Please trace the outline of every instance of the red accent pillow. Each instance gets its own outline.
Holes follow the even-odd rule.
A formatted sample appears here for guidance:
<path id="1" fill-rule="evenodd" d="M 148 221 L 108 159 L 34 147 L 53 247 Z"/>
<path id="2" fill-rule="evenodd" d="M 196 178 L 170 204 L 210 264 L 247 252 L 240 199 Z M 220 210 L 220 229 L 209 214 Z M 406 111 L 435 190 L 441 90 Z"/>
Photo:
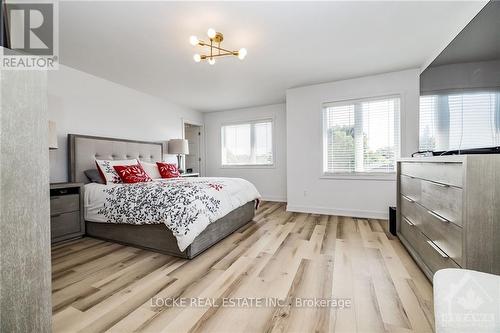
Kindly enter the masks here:
<path id="1" fill-rule="evenodd" d="M 162 178 L 175 178 L 180 177 L 180 174 L 178 169 L 176 165 L 174 164 L 167 163 L 157 162 L 160 174 Z"/>
<path id="2" fill-rule="evenodd" d="M 124 183 L 131 183 L 148 182 L 153 180 L 149 176 L 144 170 L 140 164 L 135 165 L 121 166 L 112 166 L 118 174 L 121 179 Z"/>

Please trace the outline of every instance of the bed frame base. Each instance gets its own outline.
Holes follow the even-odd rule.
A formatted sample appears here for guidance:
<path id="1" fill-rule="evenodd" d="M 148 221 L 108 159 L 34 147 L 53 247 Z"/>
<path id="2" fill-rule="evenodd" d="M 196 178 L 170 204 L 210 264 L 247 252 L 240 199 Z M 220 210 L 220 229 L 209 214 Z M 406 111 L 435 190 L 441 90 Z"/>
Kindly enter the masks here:
<path id="1" fill-rule="evenodd" d="M 252 201 L 234 210 L 225 216 L 209 225 L 201 234 L 197 236 L 192 244 L 182 252 L 178 248 L 176 239 L 172 232 L 163 224 L 143 225 L 116 224 L 92 222 L 86 221 L 86 235 L 91 237 L 123 244 L 174 256 L 188 259 L 192 259 L 213 245 L 229 235 L 252 220 L 255 215 L 255 202 Z"/>

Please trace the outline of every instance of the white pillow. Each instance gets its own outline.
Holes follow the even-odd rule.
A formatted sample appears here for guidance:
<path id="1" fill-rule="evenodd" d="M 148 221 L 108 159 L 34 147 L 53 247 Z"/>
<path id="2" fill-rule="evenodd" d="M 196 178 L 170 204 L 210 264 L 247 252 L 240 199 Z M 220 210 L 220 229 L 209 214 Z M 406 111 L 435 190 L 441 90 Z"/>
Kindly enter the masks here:
<path id="1" fill-rule="evenodd" d="M 157 179 L 162 178 L 159 171 L 158 166 L 156 163 L 152 163 L 141 161 L 140 162 L 141 164 L 146 173 L 150 176 L 151 179 Z"/>
<path id="2" fill-rule="evenodd" d="M 112 166 L 122 166 L 135 165 L 139 164 L 138 159 L 124 160 L 99 160 L 95 159 L 96 165 L 102 178 L 103 176 L 106 184 L 118 183 L 122 183 L 122 181 L 118 174 Z"/>

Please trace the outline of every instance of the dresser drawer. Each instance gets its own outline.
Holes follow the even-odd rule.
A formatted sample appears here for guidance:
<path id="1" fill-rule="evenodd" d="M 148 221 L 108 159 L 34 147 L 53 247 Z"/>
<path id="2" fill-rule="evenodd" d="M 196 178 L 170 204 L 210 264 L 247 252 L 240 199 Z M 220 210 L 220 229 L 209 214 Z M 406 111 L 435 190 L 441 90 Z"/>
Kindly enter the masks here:
<path id="1" fill-rule="evenodd" d="M 415 201 L 411 199 L 404 195 L 402 195 L 400 200 L 401 206 L 401 214 L 414 225 L 419 225 L 421 222 L 421 213 L 418 208 L 419 208 Z"/>
<path id="2" fill-rule="evenodd" d="M 423 234 L 419 231 L 417 227 L 412 225 L 408 220 L 402 217 L 401 225 L 400 229 L 401 233 L 405 239 L 414 249 L 417 252 L 420 259 L 429 269 L 433 273 L 440 269 L 447 268 L 460 268 L 460 266 L 456 263 L 443 251 L 439 247 Z"/>
<path id="3" fill-rule="evenodd" d="M 450 257 L 456 262 L 461 265 L 462 263 L 462 228 L 429 212 L 426 208 L 415 202 L 402 196 L 401 201 L 401 214 L 422 233 L 436 244 Z"/>
<path id="4" fill-rule="evenodd" d="M 81 227 L 80 214 L 79 210 L 74 212 L 66 213 L 51 216 L 51 237 L 52 239 L 61 237 L 68 234 L 77 233 L 81 232 Z"/>
<path id="5" fill-rule="evenodd" d="M 413 177 L 402 175 L 401 174 L 400 181 L 400 190 L 402 194 L 406 196 L 406 197 L 416 201 L 420 201 L 421 197 L 421 180 Z"/>
<path id="6" fill-rule="evenodd" d="M 457 225 L 462 225 L 462 189 L 460 188 L 411 177 L 402 175 L 400 181 L 400 190 L 402 195 L 401 202 L 408 201 L 414 201 L 425 207 L 430 211 Z"/>
<path id="7" fill-rule="evenodd" d="M 54 215 L 76 211 L 80 209 L 80 196 L 77 194 L 68 194 L 70 195 L 52 196 L 50 199 L 50 203 L 51 215 Z"/>
<path id="8" fill-rule="evenodd" d="M 400 168 L 401 174 L 436 182 L 455 186 L 462 187 L 463 181 L 463 164 L 461 163 L 450 162 L 446 163 L 432 162 L 425 163 L 421 162 L 401 162 Z"/>
<path id="9" fill-rule="evenodd" d="M 443 219 L 438 218 L 431 214 L 422 207 L 418 205 L 418 209 L 422 217 L 419 221 L 417 228 L 427 237 L 431 240 L 453 260 L 460 265 L 462 265 L 462 235 L 463 229 L 460 227 L 452 223 L 441 220 Z"/>
<path id="10" fill-rule="evenodd" d="M 421 181 L 421 193 L 419 203 L 423 206 L 428 209 L 430 213 L 436 215 L 460 226 L 462 226 L 462 189 L 451 186 L 425 181 Z"/>
<path id="11" fill-rule="evenodd" d="M 414 225 L 413 221 L 410 221 L 407 217 L 403 216 L 401 216 L 400 231 L 401 233 L 411 246 L 416 250 L 418 250 L 417 247 L 418 242 L 417 237 L 418 230 L 417 230 L 415 225 Z"/>
<path id="12" fill-rule="evenodd" d="M 419 253 L 423 261 L 431 271 L 433 273 L 441 269 L 448 268 L 462 268 L 456 263 L 444 252 L 434 243 L 430 240 L 424 235 L 418 231 L 418 243 Z"/>

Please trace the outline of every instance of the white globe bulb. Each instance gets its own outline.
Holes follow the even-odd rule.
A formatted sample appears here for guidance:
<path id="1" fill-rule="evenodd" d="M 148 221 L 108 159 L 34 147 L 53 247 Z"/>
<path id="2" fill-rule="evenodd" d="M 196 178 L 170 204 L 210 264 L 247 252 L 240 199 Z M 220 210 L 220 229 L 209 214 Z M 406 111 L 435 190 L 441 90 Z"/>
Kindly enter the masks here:
<path id="1" fill-rule="evenodd" d="M 216 32 L 213 28 L 209 28 L 207 31 L 207 34 L 209 38 L 214 38 L 216 36 Z"/>
<path id="2" fill-rule="evenodd" d="M 199 44 L 199 41 L 197 37 L 195 36 L 190 36 L 190 43 L 194 46 Z"/>
<path id="3" fill-rule="evenodd" d="M 195 54 L 193 57 L 194 61 L 198 63 L 199 62 L 201 61 L 201 56 L 199 54 Z"/>
<path id="4" fill-rule="evenodd" d="M 245 48 L 241 48 L 238 52 L 238 57 L 241 61 L 242 60 L 246 57 L 247 53 L 247 50 Z"/>
<path id="5" fill-rule="evenodd" d="M 215 63 L 215 59 L 214 58 L 210 58 L 208 61 L 208 62 L 210 65 L 214 65 Z"/>

